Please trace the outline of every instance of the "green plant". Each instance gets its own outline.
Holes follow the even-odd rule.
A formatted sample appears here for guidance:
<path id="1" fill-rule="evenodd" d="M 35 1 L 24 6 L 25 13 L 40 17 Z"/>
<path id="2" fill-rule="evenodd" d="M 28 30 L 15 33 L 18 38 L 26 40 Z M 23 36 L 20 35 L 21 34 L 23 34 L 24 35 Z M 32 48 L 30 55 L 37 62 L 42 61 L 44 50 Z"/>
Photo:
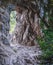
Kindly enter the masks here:
<path id="1" fill-rule="evenodd" d="M 53 31 L 49 29 L 45 30 L 43 28 L 44 37 L 42 38 L 38 38 L 38 41 L 43 53 L 41 57 L 41 58 L 43 61 L 42 62 L 44 63 L 44 61 L 48 61 L 50 63 L 52 63 L 53 59 L 52 60 L 53 56 Z M 45 64 L 43 64 L 43 65 L 44 65 Z"/>
<path id="2" fill-rule="evenodd" d="M 12 11 L 10 15 L 10 31 L 8 32 L 12 33 L 14 30 L 16 23 L 16 11 Z"/>

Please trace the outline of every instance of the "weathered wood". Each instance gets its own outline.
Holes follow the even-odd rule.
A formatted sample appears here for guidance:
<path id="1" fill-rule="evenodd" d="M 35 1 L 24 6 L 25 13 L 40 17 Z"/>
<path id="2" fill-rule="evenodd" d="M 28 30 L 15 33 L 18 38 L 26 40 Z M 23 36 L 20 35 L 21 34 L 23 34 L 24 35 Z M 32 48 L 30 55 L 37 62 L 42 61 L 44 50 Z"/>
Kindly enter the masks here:
<path id="1" fill-rule="evenodd" d="M 0 41 L 0 65 L 26 65 L 30 64 L 31 65 L 36 65 L 34 64 L 39 65 L 40 63 L 40 62 L 38 58 L 40 57 L 41 53 L 41 52 L 38 47 L 28 47 L 20 46 L 18 45 L 17 47 L 17 45 L 13 47 L 7 46 L 3 44 L 1 40 Z M 37 62 L 37 60 L 38 60 L 38 61 Z"/>

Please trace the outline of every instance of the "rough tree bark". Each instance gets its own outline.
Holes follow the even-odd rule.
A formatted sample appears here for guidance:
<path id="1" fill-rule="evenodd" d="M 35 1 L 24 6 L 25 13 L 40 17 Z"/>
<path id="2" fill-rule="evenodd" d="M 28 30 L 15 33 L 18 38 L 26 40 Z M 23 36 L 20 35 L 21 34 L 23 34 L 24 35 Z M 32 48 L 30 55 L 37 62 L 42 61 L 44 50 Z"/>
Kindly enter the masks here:
<path id="1" fill-rule="evenodd" d="M 1 6 L 0 9 L 0 65 L 36 65 L 40 64 L 40 62 L 38 58 L 41 53 L 39 46 L 37 47 L 38 46 L 29 47 L 20 45 L 19 47 L 19 45 L 12 47 L 9 45 L 9 39 L 7 39 L 7 38 L 9 31 L 9 26 L 8 28 L 9 24 L 9 22 L 10 16 L 9 18 L 10 13 L 9 15 L 10 12 L 8 12 L 12 10 L 12 7 L 10 6 L 8 7 L 6 6 L 10 4 L 8 3 L 12 4 L 8 1 L 13 1 L 11 0 L 0 0 L 1 1 L 0 4 L 2 1 L 2 4 L 0 6 Z M 16 18 L 20 20 L 18 22 L 17 20 L 17 24 L 16 24 L 18 28 L 17 28 L 16 32 L 18 29 L 19 35 L 20 33 L 19 37 L 16 38 L 18 38 L 18 42 L 22 42 L 23 44 L 30 45 L 32 44 L 33 46 L 32 42 L 34 42 L 34 38 L 36 37 L 33 37 L 37 34 L 34 33 L 34 29 L 32 28 L 34 28 L 33 24 L 35 23 L 31 22 L 33 21 L 33 17 L 31 21 L 29 19 L 31 19 L 30 16 L 31 15 L 33 14 L 28 15 L 26 10 L 24 10 L 20 16 L 20 19 L 18 18 Z M 31 11 L 27 12 L 30 13 L 30 12 Z M 27 40 L 26 42 L 24 41 Z M 13 8 L 14 10 L 14 7 Z M 18 36 L 18 33 L 17 34 Z M 29 43 L 30 42 L 32 43 Z"/>
<path id="2" fill-rule="evenodd" d="M 17 40 L 19 44 L 19 42 L 22 42 L 23 44 L 27 44 L 27 43 L 30 45 L 31 45 L 31 44 L 33 45 L 35 45 L 34 41 L 36 36 L 37 37 L 37 34 L 38 36 L 41 36 L 41 29 L 40 29 L 40 24 L 39 24 L 39 7 L 38 7 L 39 1 L 38 0 L 37 1 L 36 0 L 35 1 L 34 0 L 33 1 L 31 0 L 30 2 L 29 0 L 16 0 L 14 4 L 14 0 L 12 1 L 9 0 L 9 1 L 7 1 L 6 2 L 4 0 L 1 1 L 3 5 L 4 4 L 5 7 L 9 10 L 10 10 L 10 11 L 14 9 L 14 7 L 11 6 L 9 6 L 9 8 L 6 7 L 6 5 L 9 5 L 9 3 L 13 3 L 14 5 L 17 6 L 16 4 L 18 4 L 18 6 L 22 6 L 20 7 L 20 12 L 22 11 L 22 13 L 21 14 L 19 13 L 19 16 L 17 15 L 17 17 L 20 17 L 20 19 L 19 18 L 17 18 L 17 22 L 19 22 L 19 23 L 17 23 L 17 26 L 16 27 L 18 27 L 20 29 L 18 30 L 20 32 L 16 33 L 17 35 L 16 35 Z M 28 10 L 25 15 L 25 10 Z M 24 37 L 26 38 L 25 40 Z M 22 23 L 22 21 L 24 22 Z M 15 4 L 15 3 L 17 3 Z M 28 21 L 26 22 L 26 21 Z M 21 32 L 23 32 L 21 33 Z M 18 33 L 20 33 L 18 34 Z M 28 39 L 26 40 L 26 39 Z M 19 2 L 19 3 L 18 3 Z M 8 4 L 7 3 L 8 3 Z M 37 7 L 38 7 L 38 8 Z M 18 8 L 17 9 L 18 9 Z M 16 10 L 16 9 L 15 9 Z M 22 11 L 23 10 L 23 11 Z M 23 20 L 24 20 L 24 21 Z M 18 25 L 19 24 L 19 25 Z M 20 27 L 20 28 L 19 27 Z M 23 39 L 24 39 L 24 40 Z M 25 42 L 24 42 L 25 41 Z M 32 44 L 33 43 L 33 44 Z"/>
<path id="3" fill-rule="evenodd" d="M 7 39 L 7 37 L 9 33 L 9 27 L 10 29 L 9 24 L 10 17 L 9 14 L 5 8 L 4 6 L 2 7 L 0 7 L 0 27 L 1 39 L 2 40 L 4 44 L 9 45 L 9 43 Z"/>
<path id="4" fill-rule="evenodd" d="M 35 42 L 37 36 L 41 36 L 41 30 L 39 20 L 38 14 L 31 11 L 32 10 L 25 9 L 22 7 L 18 5 L 16 9 L 17 9 L 17 14 L 16 19 L 17 23 L 15 29 L 15 35 L 17 43 L 30 46 L 33 46 L 37 44 L 37 41 Z"/>

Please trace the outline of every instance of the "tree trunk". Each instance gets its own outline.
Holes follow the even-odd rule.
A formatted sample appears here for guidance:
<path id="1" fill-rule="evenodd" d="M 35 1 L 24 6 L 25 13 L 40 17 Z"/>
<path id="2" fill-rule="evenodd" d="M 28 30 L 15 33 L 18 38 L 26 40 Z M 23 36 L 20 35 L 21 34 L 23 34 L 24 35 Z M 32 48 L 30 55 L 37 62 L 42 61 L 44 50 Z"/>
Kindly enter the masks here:
<path id="1" fill-rule="evenodd" d="M 2 7 L 0 7 L 0 33 L 3 33 L 1 35 L 1 39 L 5 45 L 6 44 L 9 45 L 9 42 L 7 41 L 7 37 L 9 33 L 9 27 L 10 29 L 9 24 L 10 17 L 9 14 L 5 8 L 4 6 Z"/>
<path id="2" fill-rule="evenodd" d="M 18 6 L 17 9 L 16 22 L 16 26 L 14 32 L 15 30 L 15 36 L 17 43 L 24 45 L 31 46 L 33 46 L 37 44 L 37 41 L 35 41 L 37 36 L 41 36 L 41 30 L 39 20 L 38 15 L 29 10 L 25 9 L 23 11 L 23 7 L 21 10 L 21 7 Z M 20 9 L 19 10 L 19 8 L 20 8 Z"/>

